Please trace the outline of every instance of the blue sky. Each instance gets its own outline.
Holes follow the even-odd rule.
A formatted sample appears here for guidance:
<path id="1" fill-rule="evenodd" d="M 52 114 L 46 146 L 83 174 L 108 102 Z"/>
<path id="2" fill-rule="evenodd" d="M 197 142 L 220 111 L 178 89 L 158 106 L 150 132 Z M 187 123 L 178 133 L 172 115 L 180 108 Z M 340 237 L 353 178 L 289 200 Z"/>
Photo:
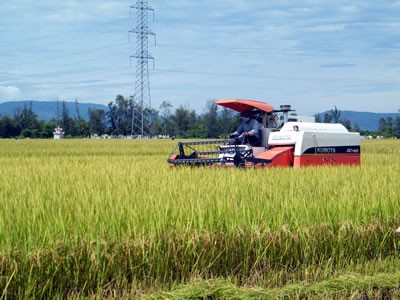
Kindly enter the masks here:
<path id="1" fill-rule="evenodd" d="M 155 69 L 150 65 L 151 103 L 157 110 L 164 99 L 171 102 L 175 109 L 181 105 L 202 113 L 208 99 L 238 98 L 265 101 L 276 107 L 282 104 L 290 104 L 301 114 L 310 115 L 337 107 L 342 110 L 382 112 L 397 112 L 400 107 L 400 0 L 388 1 L 297 0 L 265 1 L 223 0 L 214 1 L 198 0 L 148 0 L 155 11 L 155 21 L 148 24 L 156 35 L 157 45 L 150 37 L 148 50 L 155 59 Z M 136 52 L 135 36 L 127 33 L 136 27 L 135 10 L 130 17 L 130 7 L 137 1 L 84 1 L 66 0 L 43 1 L 13 0 L 0 3 L 0 101 L 27 100 L 64 100 L 107 104 L 119 94 L 127 96 L 134 94 L 135 70 L 136 62 L 129 57 Z"/>

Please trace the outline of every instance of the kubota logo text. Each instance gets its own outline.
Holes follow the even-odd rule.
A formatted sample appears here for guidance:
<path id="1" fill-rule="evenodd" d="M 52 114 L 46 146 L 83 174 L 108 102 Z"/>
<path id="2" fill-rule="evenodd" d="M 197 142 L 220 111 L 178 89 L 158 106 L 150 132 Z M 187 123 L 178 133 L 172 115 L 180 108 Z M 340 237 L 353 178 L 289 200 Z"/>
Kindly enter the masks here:
<path id="1" fill-rule="evenodd" d="M 336 149 L 331 147 L 322 147 L 320 148 L 316 148 L 316 152 L 319 153 L 336 153 Z"/>

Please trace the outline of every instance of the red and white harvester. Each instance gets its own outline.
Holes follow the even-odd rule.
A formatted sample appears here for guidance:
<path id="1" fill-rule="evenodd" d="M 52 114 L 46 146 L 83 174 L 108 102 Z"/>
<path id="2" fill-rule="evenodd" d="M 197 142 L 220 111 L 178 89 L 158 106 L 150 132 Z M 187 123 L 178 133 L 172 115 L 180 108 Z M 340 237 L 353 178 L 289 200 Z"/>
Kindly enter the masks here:
<path id="1" fill-rule="evenodd" d="M 295 111 L 288 105 L 281 105 L 278 111 L 267 103 L 251 100 L 232 99 L 234 100 L 219 100 L 215 103 L 238 112 L 251 111 L 260 124 L 260 134 L 261 146 L 255 147 L 245 144 L 238 144 L 235 139 L 228 139 L 185 142 L 179 142 L 168 158 L 168 163 L 172 166 L 184 165 L 201 166 L 271 167 L 292 167 L 296 168 L 317 165 L 360 165 L 360 133 L 350 132 L 341 124 L 323 123 L 315 123 L 313 117 L 301 117 L 290 113 Z"/>

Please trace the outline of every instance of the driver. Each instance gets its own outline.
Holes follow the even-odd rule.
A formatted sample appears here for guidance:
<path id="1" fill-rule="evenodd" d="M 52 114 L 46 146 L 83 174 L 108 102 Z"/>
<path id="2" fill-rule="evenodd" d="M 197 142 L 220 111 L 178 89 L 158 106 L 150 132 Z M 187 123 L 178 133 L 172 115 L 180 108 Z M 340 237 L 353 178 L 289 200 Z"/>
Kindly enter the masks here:
<path id="1" fill-rule="evenodd" d="M 260 126 L 257 120 L 253 118 L 251 111 L 245 111 L 240 114 L 242 122 L 238 129 L 233 133 L 228 136 L 231 138 L 238 137 L 238 138 L 242 144 L 249 144 L 252 146 L 260 146 L 259 133 Z"/>

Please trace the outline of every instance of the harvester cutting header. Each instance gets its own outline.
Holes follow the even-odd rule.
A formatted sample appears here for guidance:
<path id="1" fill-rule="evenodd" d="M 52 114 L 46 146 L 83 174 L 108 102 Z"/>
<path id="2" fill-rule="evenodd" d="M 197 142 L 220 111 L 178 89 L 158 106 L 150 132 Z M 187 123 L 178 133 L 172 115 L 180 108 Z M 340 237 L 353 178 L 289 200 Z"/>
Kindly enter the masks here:
<path id="1" fill-rule="evenodd" d="M 281 105 L 279 110 L 275 110 L 271 105 L 263 102 L 251 100 L 231 99 L 233 100 L 220 100 L 215 103 L 240 113 L 247 123 L 258 123 L 252 128 L 257 128 L 257 132 L 253 129 L 247 132 L 242 129 L 246 127 L 241 126 L 238 131 L 230 135 L 227 139 L 190 142 L 179 142 L 168 158 L 168 162 L 171 166 L 186 165 L 198 166 L 253 167 L 299 167 L 315 165 L 360 165 L 360 133 L 349 132 L 342 124 L 316 123 L 312 117 L 303 117 L 290 114 L 290 112 L 294 112 L 289 105 Z"/>

